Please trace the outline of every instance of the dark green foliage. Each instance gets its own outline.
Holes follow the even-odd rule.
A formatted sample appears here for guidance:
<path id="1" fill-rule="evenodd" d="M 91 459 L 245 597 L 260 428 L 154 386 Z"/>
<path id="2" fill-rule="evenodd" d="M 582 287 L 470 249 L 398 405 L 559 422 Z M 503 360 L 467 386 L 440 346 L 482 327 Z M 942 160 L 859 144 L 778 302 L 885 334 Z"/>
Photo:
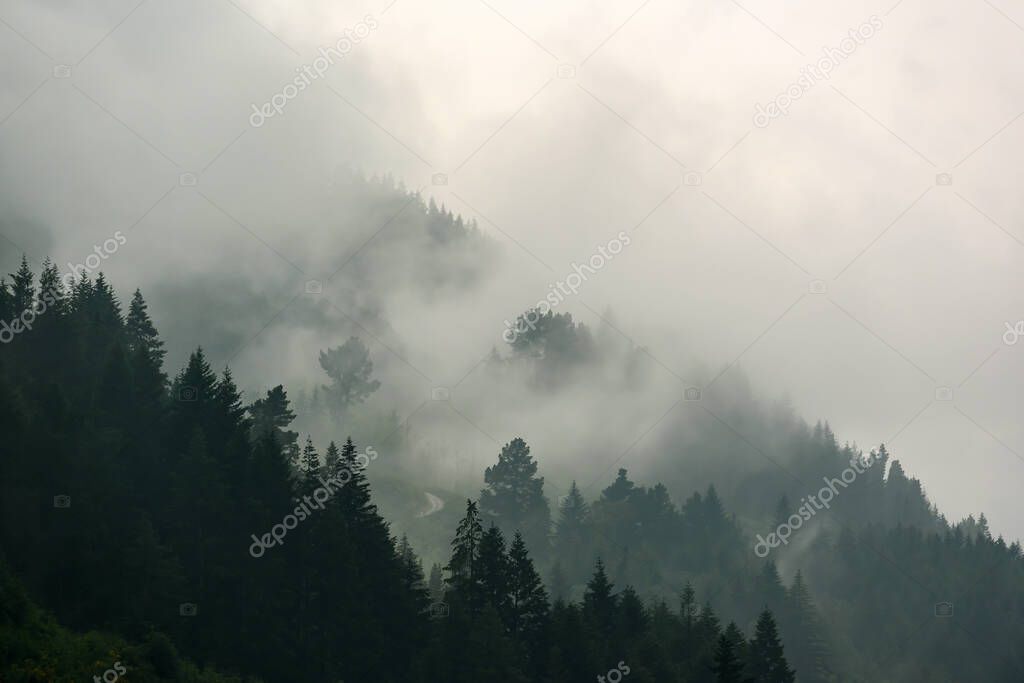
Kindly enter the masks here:
<path id="1" fill-rule="evenodd" d="M 291 431 L 286 428 L 295 420 L 295 413 L 291 410 L 287 394 L 282 384 L 268 390 L 265 397 L 256 400 L 247 408 L 252 422 L 252 437 L 254 442 L 266 434 L 272 434 L 289 460 L 297 460 L 298 452 L 297 440 L 298 436 L 297 432 Z M 329 449 L 336 448 L 332 441 Z M 326 464 L 330 465 L 329 458 Z"/>
<path id="2" fill-rule="evenodd" d="M 514 634 L 541 635 L 547 616 L 548 606 L 547 593 L 530 557 L 522 535 L 516 531 L 508 556 L 508 587 L 510 603 L 510 631 Z"/>
<path id="3" fill-rule="evenodd" d="M 747 653 L 747 670 L 751 675 L 753 683 L 795 683 L 795 673 L 789 666 L 783 653 L 783 649 L 772 613 L 766 608 L 758 618 L 754 637 L 750 643 Z"/>
<path id="4" fill-rule="evenodd" d="M 486 604 L 490 605 L 502 620 L 507 624 L 510 616 L 510 601 L 508 591 L 510 583 L 510 571 L 504 538 L 500 530 L 493 523 L 481 537 L 479 553 L 479 576 L 483 599 Z"/>
<path id="5" fill-rule="evenodd" d="M 467 499 L 466 515 L 460 522 L 451 545 L 452 549 L 451 559 L 444 569 L 448 574 L 445 583 L 447 587 L 446 594 L 453 598 L 459 608 L 463 608 L 472 613 L 479 612 L 484 605 L 484 591 L 480 565 L 481 545 L 484 533 L 481 523 L 477 503 Z"/>
<path id="6" fill-rule="evenodd" d="M 558 510 L 558 517 L 555 524 L 554 543 L 554 551 L 560 562 L 561 581 L 571 577 L 572 583 L 582 582 L 591 562 L 588 545 L 590 538 L 590 512 L 589 507 L 574 480 L 567 495 L 561 500 Z M 564 593 L 566 588 L 560 588 Z"/>
<path id="7" fill-rule="evenodd" d="M 352 336 L 342 346 L 320 352 L 319 361 L 322 368 L 331 380 L 331 384 L 322 386 L 326 406 L 333 414 L 341 415 L 351 404 L 360 403 L 380 387 L 380 382 L 371 378 L 373 369 L 373 365 L 367 348 L 359 338 Z"/>
<path id="8" fill-rule="evenodd" d="M 744 644 L 743 637 L 734 623 L 730 623 L 725 632 L 720 635 L 716 644 L 713 670 L 715 674 L 716 683 L 749 683 L 750 679 L 744 673 L 743 655 L 742 651 Z"/>
<path id="9" fill-rule="evenodd" d="M 534 367 L 534 381 L 538 386 L 548 390 L 556 389 L 584 368 L 597 352 L 591 331 L 581 323 L 575 323 L 569 313 L 555 313 L 551 310 L 542 315 L 538 309 L 533 309 L 518 317 L 513 327 L 515 333 L 510 344 L 516 360 L 532 363 Z"/>
<path id="10" fill-rule="evenodd" d="M 1024 665 L 1020 619 L 1024 568 L 1020 545 L 993 538 L 984 515 L 950 526 L 929 504 L 918 483 L 879 446 L 875 464 L 813 521 L 799 555 L 781 547 L 768 559 L 756 559 L 750 525 L 761 531 L 800 507 L 808 492 L 760 481 L 747 501 L 727 487 L 704 486 L 678 506 L 665 486 L 635 484 L 624 469 L 591 505 L 574 483 L 560 505 L 551 548 L 548 544 L 549 511 L 537 465 L 522 438 L 511 441 L 485 476 L 487 487 L 458 524 L 445 572 L 435 563 L 427 583 L 411 543 L 396 540 L 376 508 L 362 457 L 351 439 L 322 451 L 308 438 L 300 462 L 287 393 L 278 385 L 246 407 L 229 369 L 217 376 L 200 348 L 168 384 L 162 344 L 139 291 L 124 314 L 106 277 L 79 278 L 64 299 L 58 271 L 48 262 L 36 280 L 26 263 L 0 290 L 0 311 L 8 322 L 24 305 L 47 304 L 34 325 L 0 346 L 0 638 L 0 679 L 14 681 L 89 680 L 123 657 L 131 680 L 225 681 L 229 680 L 314 681 L 587 683 L 624 663 L 629 681 L 782 683 L 851 680 L 1020 681 Z M 855 454 L 822 425 L 792 444 L 801 476 L 835 475 Z M 357 400 L 374 384 L 361 360 L 336 378 L 338 405 Z M 558 357 L 557 335 L 585 345 L 585 334 L 565 328 L 527 346 L 539 358 Z M 939 599 L 955 601 L 957 619 L 930 621 Z M 551 590 L 551 601 L 534 564 L 538 557 Z M 911 648 L 893 650 L 911 634 Z M 679 594 L 678 612 L 665 602 Z M 749 643 L 735 624 L 747 624 Z"/>
<path id="11" fill-rule="evenodd" d="M 487 468 L 484 477 L 487 487 L 480 494 L 480 510 L 506 532 L 521 531 L 528 547 L 537 556 L 546 557 L 548 550 L 548 538 L 550 527 L 550 509 L 543 492 L 544 478 L 537 476 L 538 465 L 530 455 L 530 448 L 522 438 L 515 438 L 503 447 L 496 464 Z"/>

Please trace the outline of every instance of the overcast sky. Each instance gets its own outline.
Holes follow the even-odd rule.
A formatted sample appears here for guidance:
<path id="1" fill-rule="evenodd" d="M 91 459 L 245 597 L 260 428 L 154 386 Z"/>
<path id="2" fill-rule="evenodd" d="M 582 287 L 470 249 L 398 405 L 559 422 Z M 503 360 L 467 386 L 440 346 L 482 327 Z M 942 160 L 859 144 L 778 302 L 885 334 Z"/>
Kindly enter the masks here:
<path id="1" fill-rule="evenodd" d="M 1024 0 L 854 1 L 836 7 L 800 0 L 582 2 L 471 0 L 337 2 L 333 0 L 3 0 L 0 4 L 0 230 L 5 273 L 21 254 L 78 262 L 119 229 L 128 241 L 103 267 L 120 288 L 240 271 L 263 279 L 269 300 L 287 302 L 295 276 L 322 278 L 337 265 L 315 257 L 333 185 L 349 169 L 392 175 L 478 223 L 509 255 L 500 275 L 501 306 L 459 308 L 460 326 L 429 327 L 432 316 L 411 306 L 390 321 L 415 352 L 417 337 L 445 344 L 458 360 L 435 374 L 457 376 L 500 340 L 501 321 L 544 297 L 550 284 L 625 230 L 633 242 L 586 283 L 566 309 L 591 324 L 596 311 L 614 310 L 617 326 L 669 368 L 682 372 L 693 359 L 730 373 L 742 367 L 764 397 L 786 397 L 807 420 L 829 419 L 840 438 L 867 448 L 884 441 L 952 520 L 985 510 L 996 532 L 1024 537 L 1024 424 L 1021 420 L 1024 349 L 1006 329 L 1024 318 L 1024 201 L 1018 164 L 1024 144 Z M 359 36 L 327 70 L 257 128 L 250 116 L 344 36 Z M 789 90 L 798 93 L 781 115 L 755 123 L 755 113 Z M 273 374 L 256 342 L 232 363 Z M 355 249 L 377 226 L 346 237 Z"/>

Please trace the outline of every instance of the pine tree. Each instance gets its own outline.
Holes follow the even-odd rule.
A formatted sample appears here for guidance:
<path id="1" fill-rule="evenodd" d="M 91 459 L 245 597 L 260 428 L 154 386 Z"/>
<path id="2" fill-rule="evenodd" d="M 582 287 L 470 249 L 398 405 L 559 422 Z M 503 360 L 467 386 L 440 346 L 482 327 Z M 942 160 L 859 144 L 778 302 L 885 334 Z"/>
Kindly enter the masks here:
<path id="1" fill-rule="evenodd" d="M 770 610 L 765 609 L 759 616 L 756 626 L 755 635 L 750 644 L 747 655 L 748 670 L 752 676 L 753 683 L 795 683 L 795 672 L 789 668 L 778 633 L 775 621 Z"/>
<path id="2" fill-rule="evenodd" d="M 120 331 L 123 326 L 123 322 L 120 303 L 113 289 L 106 279 L 102 271 L 97 277 L 94 284 L 89 308 L 91 322 L 99 329 L 107 332 Z"/>
<path id="3" fill-rule="evenodd" d="M 452 553 L 449 563 L 444 568 L 448 575 L 445 581 L 448 591 L 471 613 L 477 613 L 483 606 L 483 589 L 480 574 L 480 545 L 484 534 L 477 505 L 473 500 L 467 500 L 466 513 L 457 528 L 455 537 L 452 542 Z"/>
<path id="4" fill-rule="evenodd" d="M 725 515 L 724 508 L 713 484 L 708 487 L 705 494 L 702 515 L 706 524 L 712 533 L 717 532 L 724 528 L 727 519 Z"/>
<path id="5" fill-rule="evenodd" d="M 408 540 L 407 536 L 403 535 L 396 549 L 397 558 L 402 568 L 402 584 L 414 609 L 418 613 L 423 613 L 428 609 L 430 602 L 430 592 L 425 582 L 422 566 L 415 554 Z"/>
<path id="6" fill-rule="evenodd" d="M 19 269 L 16 273 L 11 275 L 12 279 L 12 306 L 14 311 L 14 315 L 18 315 L 32 307 L 35 299 L 34 276 L 28 264 L 27 257 L 23 255 Z"/>
<path id="7" fill-rule="evenodd" d="M 768 609 L 777 612 L 783 608 L 786 598 L 786 591 L 774 561 L 767 559 L 754 582 L 754 595 L 759 604 L 763 605 Z"/>
<path id="8" fill-rule="evenodd" d="M 159 370 L 162 366 L 165 354 L 163 342 L 159 338 L 158 333 L 148 313 L 148 307 L 140 291 L 136 288 L 129 306 L 129 311 L 125 321 L 125 330 L 130 352 L 144 354 L 153 366 Z"/>
<path id="9" fill-rule="evenodd" d="M 322 387 L 329 402 L 329 408 L 333 414 L 340 414 L 353 404 L 360 403 L 380 387 L 380 382 L 371 378 L 373 367 L 367 347 L 358 337 L 353 336 L 340 347 L 320 352 L 319 363 L 333 383 Z"/>
<path id="10" fill-rule="evenodd" d="M 493 607 L 499 616 L 507 625 L 510 617 L 509 576 L 508 558 L 506 554 L 506 545 L 501 531 L 492 523 L 482 536 L 480 544 L 479 561 L 479 576 L 484 600 Z"/>
<path id="11" fill-rule="evenodd" d="M 583 599 L 583 611 L 589 623 L 605 646 L 610 643 L 612 637 L 613 625 L 617 603 L 617 598 L 612 592 L 614 585 L 608 579 L 602 559 L 596 558 L 594 575 L 587 584 Z"/>
<path id="12" fill-rule="evenodd" d="M 5 279 L 0 277 L 0 322 L 7 322 L 11 320 L 15 314 L 13 296 Z"/>
<path id="13" fill-rule="evenodd" d="M 568 493 L 561 501 L 559 507 L 559 517 L 556 524 L 555 537 L 555 549 L 559 558 L 567 564 L 574 579 L 585 571 L 585 544 L 588 536 L 589 508 L 574 480 Z"/>
<path id="14" fill-rule="evenodd" d="M 341 459 L 340 452 L 334 441 L 331 441 L 325 453 L 324 464 L 328 477 L 332 477 L 340 473 L 341 467 Z"/>
<path id="15" fill-rule="evenodd" d="M 720 623 L 709 602 L 704 604 L 698 617 L 696 631 L 698 651 L 702 651 L 706 658 L 710 661 L 713 655 L 719 639 L 722 634 Z"/>
<path id="16" fill-rule="evenodd" d="M 510 606 L 511 619 L 509 628 L 514 636 L 522 635 L 528 639 L 540 636 L 548 615 L 548 602 L 547 593 L 530 557 L 523 536 L 517 530 L 508 554 Z"/>
<path id="17" fill-rule="evenodd" d="M 550 520 L 550 509 L 543 493 L 544 478 L 536 476 L 538 466 L 530 455 L 530 448 L 522 438 L 516 438 L 504 446 L 499 456 L 498 463 L 486 469 L 484 477 L 487 487 L 480 494 L 480 511 L 497 518 L 497 524 L 507 532 L 521 530 L 527 543 L 534 555 L 546 557 Z"/>
<path id="18" fill-rule="evenodd" d="M 743 637 L 734 623 L 730 622 L 726 630 L 718 639 L 715 652 L 713 670 L 716 676 L 716 683 L 747 683 L 750 679 L 745 676 L 743 662 L 738 651 L 744 641 Z"/>
<path id="19" fill-rule="evenodd" d="M 201 347 L 190 355 L 187 366 L 175 378 L 171 388 L 173 401 L 170 412 L 170 427 L 169 431 L 172 441 L 172 450 L 181 450 L 196 430 L 210 435 L 214 429 L 215 413 L 214 404 L 217 386 L 217 379 L 210 367 Z"/>
<path id="20" fill-rule="evenodd" d="M 39 291 L 37 299 L 45 305 L 47 319 L 61 318 L 66 314 L 67 310 L 64 287 L 59 271 L 54 263 L 47 258 L 44 262 L 39 281 Z"/>
<path id="21" fill-rule="evenodd" d="M 797 670 L 801 672 L 800 679 L 811 683 L 828 681 L 831 676 L 830 658 L 828 646 L 824 636 L 824 628 L 802 576 L 802 572 L 798 570 L 793 583 L 788 592 L 787 620 L 783 631 L 791 653 L 790 659 Z"/>
<path id="22" fill-rule="evenodd" d="M 603 491 L 601 497 L 603 501 L 614 502 L 625 501 L 631 496 L 634 490 L 634 483 L 629 480 L 626 468 L 620 468 L 615 481 Z"/>
<path id="23" fill-rule="evenodd" d="M 371 528 L 366 531 L 375 539 L 383 529 L 386 535 L 386 525 L 377 513 L 377 506 L 373 503 L 370 487 L 353 441 L 348 438 L 342 448 L 339 460 L 339 472 L 344 471 L 348 481 L 337 495 L 345 518 L 355 525 L 363 525 Z"/>
<path id="24" fill-rule="evenodd" d="M 282 384 L 267 391 L 266 396 L 255 401 L 247 408 L 252 420 L 252 434 L 254 441 L 266 433 L 272 433 L 277 439 L 286 455 L 290 459 L 296 459 L 298 455 L 298 448 L 297 443 L 298 433 L 287 429 L 296 417 L 289 404 L 289 400 Z M 328 471 L 332 471 L 328 461 Z"/>
<path id="25" fill-rule="evenodd" d="M 560 503 L 559 508 L 559 518 L 556 524 L 556 534 L 560 541 L 578 540 L 582 537 L 589 509 L 574 479 L 568 493 Z"/>
<path id="26" fill-rule="evenodd" d="M 618 608 L 616 618 L 616 629 L 619 639 L 625 642 L 629 642 L 637 639 L 647 631 L 649 621 L 647 612 L 636 590 L 631 586 L 626 586 L 618 597 Z"/>
<path id="27" fill-rule="evenodd" d="M 162 369 L 165 352 L 157 331 L 148 314 L 148 309 L 140 291 L 136 290 L 133 296 L 125 322 L 125 332 L 134 382 L 133 393 L 139 421 L 149 430 L 159 416 L 160 409 L 163 405 L 167 386 L 167 378 Z"/>
<path id="28" fill-rule="evenodd" d="M 309 494 L 321 486 L 317 477 L 320 475 L 320 461 L 319 456 L 313 444 L 311 437 L 307 436 L 305 444 L 302 451 L 300 463 L 303 483 L 303 490 L 305 494 Z"/>

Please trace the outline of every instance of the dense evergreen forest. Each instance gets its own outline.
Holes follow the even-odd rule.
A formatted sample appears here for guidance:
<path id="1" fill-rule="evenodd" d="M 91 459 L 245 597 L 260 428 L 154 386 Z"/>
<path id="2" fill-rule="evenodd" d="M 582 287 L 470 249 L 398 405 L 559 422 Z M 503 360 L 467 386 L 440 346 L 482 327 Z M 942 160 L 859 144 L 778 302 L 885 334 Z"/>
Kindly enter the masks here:
<path id="1" fill-rule="evenodd" d="M 882 445 L 822 517 L 767 554 L 755 551 L 757 537 L 791 520 L 807 496 L 865 454 L 839 442 L 826 424 L 810 429 L 793 445 L 792 478 L 807 487 L 771 482 L 774 514 L 758 519 L 744 501 L 725 500 L 713 485 L 696 492 L 635 483 L 622 468 L 590 502 L 575 483 L 568 491 L 547 491 L 528 443 L 528 426 L 491 458 L 479 496 L 463 502 L 446 561 L 425 569 L 408 539 L 396 537 L 374 503 L 370 468 L 387 467 L 389 452 L 350 440 L 317 444 L 289 429 L 296 417 L 284 386 L 246 403 L 228 368 L 213 370 L 200 348 L 174 376 L 166 375 L 163 344 L 139 290 L 125 306 L 104 276 L 78 278 L 68 289 L 52 262 L 36 274 L 26 262 L 0 286 L 0 320 L 12 321 L 30 308 L 41 312 L 0 347 L 0 680 L 265 681 L 643 682 L 1024 681 L 1024 569 L 1020 545 L 993 538 L 983 517 L 951 525 Z M 519 351 L 554 342 L 544 330 L 583 339 L 584 332 L 566 315 L 517 346 Z"/>

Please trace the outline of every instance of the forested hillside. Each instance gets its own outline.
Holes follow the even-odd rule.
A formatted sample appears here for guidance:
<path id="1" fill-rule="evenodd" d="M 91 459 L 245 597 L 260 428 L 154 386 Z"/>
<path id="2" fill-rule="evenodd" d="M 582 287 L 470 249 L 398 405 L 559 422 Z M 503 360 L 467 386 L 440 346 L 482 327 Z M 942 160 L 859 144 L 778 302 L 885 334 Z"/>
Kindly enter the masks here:
<path id="1" fill-rule="evenodd" d="M 713 485 L 695 492 L 633 482 L 624 468 L 589 502 L 578 487 L 553 491 L 542 478 L 543 454 L 530 453 L 529 426 L 493 455 L 478 499 L 463 502 L 445 564 L 425 572 L 410 542 L 395 537 L 375 505 L 368 476 L 389 466 L 389 451 L 349 440 L 318 444 L 289 430 L 295 415 L 283 386 L 244 401 L 228 368 L 213 370 L 200 348 L 174 376 L 165 375 L 163 345 L 140 291 L 123 304 L 104 276 L 77 279 L 67 291 L 54 265 L 34 274 L 25 262 L 0 289 L 0 321 L 34 308 L 42 311 L 0 348 L 1 500 L 0 550 L 4 566 L 3 678 L 12 681 L 64 680 L 124 664 L 126 680 L 202 680 L 195 666 L 265 681 L 593 681 L 793 681 L 851 681 L 1018 681 L 1024 668 L 1024 574 L 1019 545 L 992 538 L 983 519 L 951 525 L 934 511 L 920 487 L 881 446 L 867 456 L 839 442 L 826 426 L 809 429 L 795 442 L 789 483 L 768 482 L 777 504 L 764 516 L 746 501 L 723 499 Z M 824 478 L 837 477 L 855 462 L 864 464 L 829 508 L 794 526 L 792 539 L 761 555 L 756 540 L 787 523 Z"/>

